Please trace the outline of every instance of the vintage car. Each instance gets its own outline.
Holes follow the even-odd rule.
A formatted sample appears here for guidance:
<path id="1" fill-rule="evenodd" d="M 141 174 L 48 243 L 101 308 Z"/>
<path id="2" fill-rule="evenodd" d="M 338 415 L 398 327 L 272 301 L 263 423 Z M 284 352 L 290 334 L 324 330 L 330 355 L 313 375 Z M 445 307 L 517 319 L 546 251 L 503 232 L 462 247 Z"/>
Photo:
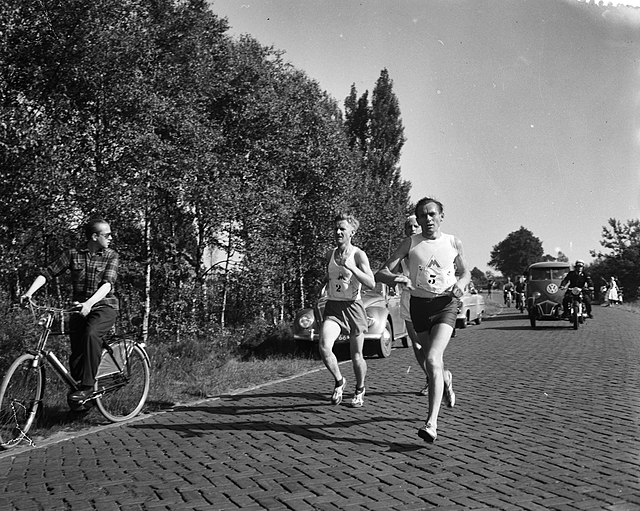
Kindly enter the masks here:
<path id="1" fill-rule="evenodd" d="M 570 264 L 566 262 L 540 262 L 530 265 L 526 273 L 527 278 L 526 295 L 528 315 L 531 327 L 535 328 L 538 321 L 551 321 L 562 320 L 562 304 L 565 292 L 559 289 L 561 282 L 570 270 Z"/>
<path id="2" fill-rule="evenodd" d="M 466 328 L 468 323 L 473 322 L 476 324 L 481 324 L 485 311 L 485 301 L 481 294 L 479 294 L 473 284 L 469 284 L 461 298 L 461 306 L 459 307 L 456 322 L 456 328 Z"/>
<path id="3" fill-rule="evenodd" d="M 365 356 L 374 355 L 381 357 L 388 357 L 391 352 L 392 345 L 395 340 L 401 340 L 404 346 L 408 346 L 408 336 L 405 323 L 401 316 L 400 307 L 400 296 L 394 288 L 389 288 L 386 284 L 376 283 L 375 289 L 367 289 L 362 291 L 362 300 L 368 317 L 368 329 L 365 334 L 364 351 Z M 302 309 L 296 313 L 293 326 L 293 332 L 294 340 L 300 344 L 317 343 L 319 340 L 320 326 L 327 298 L 324 289 L 315 307 Z M 336 344 L 348 342 L 348 336 L 343 334 L 339 338 Z"/>

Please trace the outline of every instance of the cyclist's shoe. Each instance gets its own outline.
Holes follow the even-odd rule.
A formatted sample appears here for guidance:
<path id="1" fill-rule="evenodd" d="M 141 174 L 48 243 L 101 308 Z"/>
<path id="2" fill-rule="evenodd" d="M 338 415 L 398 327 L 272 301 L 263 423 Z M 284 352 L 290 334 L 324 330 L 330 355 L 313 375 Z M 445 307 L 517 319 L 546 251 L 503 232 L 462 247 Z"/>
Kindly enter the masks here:
<path id="1" fill-rule="evenodd" d="M 365 389 L 366 388 L 362 388 L 361 392 L 356 389 L 354 396 L 351 401 L 351 406 L 354 407 L 362 407 L 364 403 Z"/>
<path id="2" fill-rule="evenodd" d="M 420 390 L 418 394 L 422 396 L 428 396 L 429 390 L 429 384 L 428 380 L 427 380 L 424 387 Z"/>
<path id="3" fill-rule="evenodd" d="M 93 394 L 93 388 L 89 387 L 84 387 L 79 390 L 75 391 L 68 396 L 69 399 L 73 401 L 84 401 L 90 399 Z"/>
<path id="4" fill-rule="evenodd" d="M 418 436 L 428 443 L 434 443 L 437 437 L 436 427 L 435 427 L 428 423 L 425 423 L 423 427 L 418 430 Z"/>
<path id="5" fill-rule="evenodd" d="M 447 370 L 444 375 L 449 377 L 445 378 L 444 387 L 444 396 L 447 406 L 451 408 L 455 406 L 456 397 L 453 390 L 452 381 L 452 376 L 451 372 Z"/>
<path id="6" fill-rule="evenodd" d="M 346 386 L 346 380 L 343 376 L 341 383 L 336 382 L 332 396 L 331 401 L 332 405 L 339 405 L 342 401 L 343 392 Z"/>

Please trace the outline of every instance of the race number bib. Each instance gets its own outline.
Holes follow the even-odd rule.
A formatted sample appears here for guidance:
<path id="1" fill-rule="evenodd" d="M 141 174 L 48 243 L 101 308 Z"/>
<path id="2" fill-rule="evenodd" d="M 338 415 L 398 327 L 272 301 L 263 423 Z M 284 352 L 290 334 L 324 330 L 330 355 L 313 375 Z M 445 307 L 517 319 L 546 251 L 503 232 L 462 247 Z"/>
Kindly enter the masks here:
<path id="1" fill-rule="evenodd" d="M 447 277 L 445 273 L 435 271 L 433 267 L 429 267 L 420 265 L 422 266 L 418 266 L 418 272 L 416 278 L 416 285 L 417 287 L 433 293 L 441 293 L 446 289 Z"/>
<path id="2" fill-rule="evenodd" d="M 333 290 L 332 296 L 336 298 L 341 298 L 351 300 L 353 297 L 354 290 L 351 284 L 351 279 L 348 279 L 341 274 L 340 277 L 332 282 Z"/>

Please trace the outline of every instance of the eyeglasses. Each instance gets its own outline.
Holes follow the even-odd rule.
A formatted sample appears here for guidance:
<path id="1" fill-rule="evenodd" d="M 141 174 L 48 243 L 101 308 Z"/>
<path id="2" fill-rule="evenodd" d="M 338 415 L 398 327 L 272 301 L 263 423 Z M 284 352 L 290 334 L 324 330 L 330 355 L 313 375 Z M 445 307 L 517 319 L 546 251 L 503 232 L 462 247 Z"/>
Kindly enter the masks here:
<path id="1" fill-rule="evenodd" d="M 108 239 L 113 237 L 112 233 L 97 233 L 98 235 Z"/>

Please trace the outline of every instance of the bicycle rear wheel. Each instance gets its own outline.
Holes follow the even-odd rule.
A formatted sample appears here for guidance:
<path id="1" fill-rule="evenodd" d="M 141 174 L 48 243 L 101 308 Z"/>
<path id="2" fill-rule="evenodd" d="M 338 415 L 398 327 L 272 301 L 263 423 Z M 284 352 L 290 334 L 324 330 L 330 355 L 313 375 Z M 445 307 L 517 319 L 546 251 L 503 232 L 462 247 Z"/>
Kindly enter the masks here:
<path id="1" fill-rule="evenodd" d="M 96 405 L 104 417 L 113 422 L 125 421 L 134 417 L 142 410 L 148 395 L 150 383 L 150 368 L 147 356 L 143 349 L 134 342 L 129 340 L 120 340 L 109 343 L 112 353 L 104 349 L 96 382 L 96 392 L 103 392 L 96 400 Z"/>
<path id="2" fill-rule="evenodd" d="M 0 387 L 0 446 L 7 449 L 15 446 L 28 436 L 27 434 L 33 423 L 42 397 L 44 381 L 44 372 L 42 366 L 34 367 L 33 363 L 35 356 L 31 354 L 24 354 L 17 358 L 7 371 Z"/>

